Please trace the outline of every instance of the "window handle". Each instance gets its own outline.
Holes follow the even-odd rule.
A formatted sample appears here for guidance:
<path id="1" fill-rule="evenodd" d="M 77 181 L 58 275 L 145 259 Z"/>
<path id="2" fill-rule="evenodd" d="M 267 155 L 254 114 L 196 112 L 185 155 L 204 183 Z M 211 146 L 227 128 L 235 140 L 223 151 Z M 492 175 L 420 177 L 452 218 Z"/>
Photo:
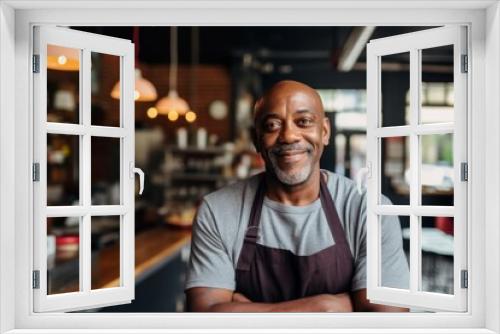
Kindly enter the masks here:
<path id="1" fill-rule="evenodd" d="M 142 195 L 144 188 L 144 177 L 145 175 L 142 169 L 135 167 L 135 166 L 133 162 L 130 162 L 130 178 L 134 178 L 135 174 L 138 174 L 139 176 L 139 183 L 140 187 L 139 191 L 139 195 Z"/>
<path id="2" fill-rule="evenodd" d="M 370 177 L 371 167 L 369 163 L 367 166 L 360 169 L 356 175 L 356 184 L 358 193 L 361 195 L 363 194 L 364 183 L 365 177 Z"/>

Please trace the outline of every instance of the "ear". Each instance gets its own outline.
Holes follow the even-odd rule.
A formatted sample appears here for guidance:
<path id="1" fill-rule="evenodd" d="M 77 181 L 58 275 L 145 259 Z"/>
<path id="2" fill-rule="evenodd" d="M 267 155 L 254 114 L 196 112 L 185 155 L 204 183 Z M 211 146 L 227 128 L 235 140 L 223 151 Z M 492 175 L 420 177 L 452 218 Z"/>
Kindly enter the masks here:
<path id="1" fill-rule="evenodd" d="M 323 132 L 322 138 L 322 142 L 324 146 L 327 146 L 329 143 L 331 132 L 331 126 L 329 118 L 325 115 L 323 118 L 323 122 L 322 126 Z"/>
<path id="2" fill-rule="evenodd" d="M 256 128 L 255 126 L 252 126 L 250 129 L 251 138 L 254 145 L 256 149 L 256 151 L 260 153 L 260 147 L 257 135 Z"/>

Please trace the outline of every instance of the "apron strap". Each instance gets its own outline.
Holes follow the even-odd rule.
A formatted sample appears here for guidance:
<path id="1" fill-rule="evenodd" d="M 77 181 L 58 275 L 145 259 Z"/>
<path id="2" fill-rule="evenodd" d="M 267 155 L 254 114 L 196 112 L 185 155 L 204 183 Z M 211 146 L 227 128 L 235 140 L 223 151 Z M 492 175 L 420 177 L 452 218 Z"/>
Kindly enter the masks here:
<path id="1" fill-rule="evenodd" d="M 333 200 L 327 185 L 323 177 L 320 177 L 320 197 L 323 209 L 329 226 L 334 239 L 335 244 L 344 244 L 348 246 L 348 244 L 343 227 L 342 226 Z M 350 253 L 350 249 L 351 248 L 347 247 Z"/>
<path id="2" fill-rule="evenodd" d="M 265 193 L 265 189 L 264 174 L 263 174 L 259 182 L 258 188 L 253 202 L 249 221 L 245 235 L 243 245 L 241 249 L 241 253 L 238 260 L 237 266 L 237 270 L 249 271 L 255 255 L 257 238 L 259 234 L 259 230 L 260 220 Z"/>

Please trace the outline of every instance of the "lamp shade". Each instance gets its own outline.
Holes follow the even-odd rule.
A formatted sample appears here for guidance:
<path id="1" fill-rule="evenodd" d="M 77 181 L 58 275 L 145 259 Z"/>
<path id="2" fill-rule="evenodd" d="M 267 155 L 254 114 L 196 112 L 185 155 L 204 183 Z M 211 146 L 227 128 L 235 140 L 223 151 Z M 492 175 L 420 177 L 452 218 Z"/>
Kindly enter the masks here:
<path id="1" fill-rule="evenodd" d="M 148 80 L 142 77 L 142 73 L 141 73 L 140 69 L 135 69 L 135 84 L 134 97 L 135 101 L 144 102 L 152 101 L 156 100 L 157 96 L 157 91 L 153 84 Z M 120 99 L 120 80 L 114 86 L 111 92 L 111 97 L 116 99 Z"/>
<path id="2" fill-rule="evenodd" d="M 187 113 L 190 109 L 188 103 L 183 99 L 179 97 L 177 91 L 173 90 L 170 90 L 167 96 L 164 97 L 157 102 L 156 107 L 160 114 L 167 114 L 171 111 L 175 111 L 181 116 Z"/>
<path id="3" fill-rule="evenodd" d="M 49 44 L 47 47 L 47 69 L 66 71 L 79 71 L 80 65 L 80 50 L 78 49 L 63 47 Z"/>

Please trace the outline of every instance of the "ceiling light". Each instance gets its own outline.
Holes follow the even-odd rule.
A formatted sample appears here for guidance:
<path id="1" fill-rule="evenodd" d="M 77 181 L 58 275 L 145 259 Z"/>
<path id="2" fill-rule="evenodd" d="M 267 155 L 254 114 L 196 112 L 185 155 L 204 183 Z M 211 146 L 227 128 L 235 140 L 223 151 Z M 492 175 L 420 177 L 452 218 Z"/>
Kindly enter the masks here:
<path id="1" fill-rule="evenodd" d="M 52 70 L 69 71 L 79 71 L 80 67 L 80 50 L 78 49 L 63 47 L 49 44 L 47 47 L 47 68 Z"/>
<path id="2" fill-rule="evenodd" d="M 190 111 L 186 113 L 185 117 L 187 122 L 191 123 L 195 121 L 197 117 L 196 113 L 192 111 Z"/>
<path id="3" fill-rule="evenodd" d="M 157 92 L 155 86 L 148 80 L 143 77 L 140 69 L 136 67 L 135 72 L 135 81 L 134 100 L 140 102 L 148 102 L 153 101 L 157 99 Z M 139 27 L 134 27 L 134 37 L 133 37 L 135 49 L 135 66 L 139 65 Z M 111 97 L 116 99 L 120 99 L 120 80 L 114 86 L 111 92 Z"/>
<path id="4" fill-rule="evenodd" d="M 179 118 L 179 114 L 174 110 L 172 110 L 168 112 L 167 116 L 169 120 L 174 122 Z"/>
<path id="5" fill-rule="evenodd" d="M 152 119 L 156 118 L 158 114 L 158 110 L 154 107 L 150 107 L 147 111 L 147 116 Z"/>
<path id="6" fill-rule="evenodd" d="M 177 81 L 177 61 L 178 57 L 177 46 L 177 27 L 174 26 L 170 28 L 170 49 L 171 53 L 170 57 L 171 61 L 169 71 L 169 90 L 168 95 L 159 100 L 156 106 L 160 114 L 165 114 L 170 115 L 170 111 L 174 111 L 179 115 L 185 115 L 190 109 L 188 103 L 184 99 L 180 98 L 178 94 L 176 89 Z"/>

